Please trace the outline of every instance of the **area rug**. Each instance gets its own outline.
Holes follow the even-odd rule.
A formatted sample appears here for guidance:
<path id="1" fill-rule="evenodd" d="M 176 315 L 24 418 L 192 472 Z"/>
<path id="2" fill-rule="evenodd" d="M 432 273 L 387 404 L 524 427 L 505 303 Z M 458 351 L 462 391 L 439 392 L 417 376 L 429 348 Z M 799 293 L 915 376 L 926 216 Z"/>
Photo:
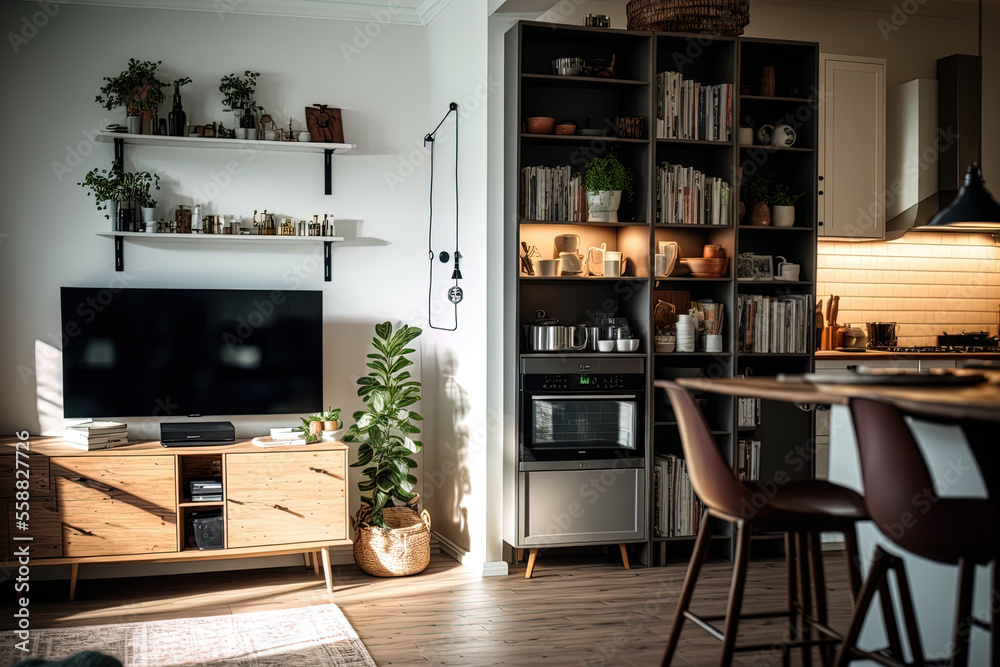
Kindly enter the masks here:
<path id="1" fill-rule="evenodd" d="M 16 649 L 6 640 L 0 644 L 0 665 L 6 666 L 28 657 L 61 658 L 80 651 L 95 650 L 115 657 L 127 667 L 163 667 L 228 665 L 244 667 L 376 667 L 374 662 L 353 628 L 336 605 L 328 604 L 284 610 L 160 621 L 32 630 L 28 654 Z"/>

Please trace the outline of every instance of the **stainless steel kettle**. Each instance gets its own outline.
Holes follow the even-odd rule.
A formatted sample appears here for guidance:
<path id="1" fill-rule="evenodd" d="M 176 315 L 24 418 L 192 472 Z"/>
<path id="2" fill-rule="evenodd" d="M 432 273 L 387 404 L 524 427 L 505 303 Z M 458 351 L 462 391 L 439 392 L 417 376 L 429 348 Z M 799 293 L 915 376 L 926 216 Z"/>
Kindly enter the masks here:
<path id="1" fill-rule="evenodd" d="M 546 352 L 577 351 L 585 349 L 588 339 L 587 328 L 583 325 L 531 324 L 533 325 L 524 325 L 528 352 Z M 577 332 L 582 332 L 578 337 Z"/>

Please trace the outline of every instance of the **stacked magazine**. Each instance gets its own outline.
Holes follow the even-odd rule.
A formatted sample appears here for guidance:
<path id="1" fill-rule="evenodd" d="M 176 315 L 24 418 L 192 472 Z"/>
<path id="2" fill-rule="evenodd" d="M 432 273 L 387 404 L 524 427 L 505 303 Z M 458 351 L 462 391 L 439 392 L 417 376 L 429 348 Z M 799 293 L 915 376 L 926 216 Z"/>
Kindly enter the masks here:
<path id="1" fill-rule="evenodd" d="M 88 451 L 109 448 L 128 444 L 127 424 L 113 421 L 90 421 L 67 427 L 63 435 L 65 443 Z"/>
<path id="2" fill-rule="evenodd" d="M 674 455 L 657 455 L 654 462 L 654 490 L 655 502 L 654 527 L 656 535 L 660 537 L 674 537 L 694 535 L 698 530 L 704 506 L 695 495 L 688 476 L 686 460 Z"/>
<path id="3" fill-rule="evenodd" d="M 664 162 L 657 169 L 657 221 L 662 224 L 726 225 L 730 223 L 730 213 L 732 209 L 733 195 L 731 186 L 722 178 L 709 176 L 693 168 Z"/>
<path id="4" fill-rule="evenodd" d="M 523 168 L 521 172 L 521 198 L 520 205 L 521 219 L 531 221 L 558 221 L 581 222 L 588 218 L 586 193 L 583 187 L 582 174 L 573 172 L 569 166 L 555 167 L 532 166 Z"/>
<path id="5" fill-rule="evenodd" d="M 814 324 L 814 309 L 810 295 L 790 295 L 776 296 L 754 295 L 739 295 L 738 300 L 738 351 L 748 353 L 806 353 L 809 328 Z"/>
<path id="6" fill-rule="evenodd" d="M 679 72 L 662 72 L 657 75 L 657 138 L 717 141 L 731 141 L 733 120 L 733 84 L 704 85 L 691 79 L 686 80 Z"/>
<path id="7" fill-rule="evenodd" d="M 736 471 L 738 478 L 742 481 L 754 481 L 759 479 L 760 473 L 760 455 L 761 441 L 748 439 L 738 439 L 736 462 Z"/>

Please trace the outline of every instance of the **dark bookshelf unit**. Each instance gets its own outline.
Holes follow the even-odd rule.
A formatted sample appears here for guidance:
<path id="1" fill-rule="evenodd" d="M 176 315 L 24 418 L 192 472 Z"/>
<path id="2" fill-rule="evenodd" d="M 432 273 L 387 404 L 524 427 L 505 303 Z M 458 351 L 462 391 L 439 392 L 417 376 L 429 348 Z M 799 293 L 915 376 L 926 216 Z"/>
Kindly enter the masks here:
<path id="1" fill-rule="evenodd" d="M 628 319 L 640 348 L 632 355 L 645 359 L 647 410 L 644 420 L 646 539 L 636 545 L 635 559 L 650 567 L 687 559 L 695 535 L 665 536 L 657 533 L 654 469 L 656 456 L 683 456 L 676 420 L 664 392 L 653 389 L 653 380 L 808 372 L 812 370 L 815 345 L 811 309 L 802 353 L 754 353 L 739 350 L 738 298 L 749 294 L 777 298 L 800 294 L 812 308 L 816 302 L 818 44 L 806 42 L 632 31 L 521 21 L 506 34 L 505 95 L 505 363 L 515 430 L 504 439 L 504 540 L 519 548 L 510 538 L 515 503 L 524 501 L 517 488 L 518 440 L 524 429 L 518 394 L 520 364 L 524 357 L 547 356 L 528 352 L 523 325 L 534 323 L 539 310 L 562 324 L 591 325 L 594 312 L 611 310 Z M 623 198 L 618 223 L 526 220 L 522 208 L 522 169 L 535 166 L 583 168 L 589 159 L 612 151 L 634 173 L 634 199 Z M 768 481 L 781 471 L 792 480 L 812 476 L 813 428 L 811 413 L 788 404 L 762 402 L 759 423 L 741 427 L 738 423 L 739 400 L 705 393 L 697 396 L 721 451 L 736 467 L 739 440 L 760 440 L 759 480 Z M 704 86 L 729 85 L 731 134 L 714 139 L 658 137 L 659 73 L 675 72 Z M 691 167 L 731 187 L 729 215 L 718 224 L 664 223 L 658 200 L 658 167 L 663 163 Z M 656 352 L 654 311 L 659 300 L 681 305 L 707 299 L 724 307 L 722 352 Z M 582 255 L 593 245 L 624 253 L 629 264 L 622 278 L 524 276 L 521 271 L 521 242 L 538 247 L 545 258 L 554 258 L 553 237 L 567 233 L 579 235 Z M 740 186 L 759 173 L 803 195 L 795 204 L 795 223 L 792 227 L 754 226 L 739 212 Z M 667 277 L 653 276 L 654 255 L 663 240 L 679 244 L 678 258 L 701 257 L 705 244 L 719 244 L 725 249 L 729 267 L 722 277 L 694 277 L 680 267 Z M 749 281 L 736 279 L 737 256 L 743 253 L 780 257 L 801 266 L 798 281 Z M 786 122 L 794 127 L 797 139 L 791 148 L 740 145 L 738 129 L 747 116 L 759 125 Z M 615 61 L 615 78 L 553 75 L 551 60 L 564 57 Z M 598 136 L 525 134 L 522 122 L 531 116 L 549 116 L 602 131 Z M 712 552 L 725 559 L 733 557 L 730 524 L 712 520 Z M 644 138 L 618 138 L 615 117 L 640 115 L 646 119 Z M 784 548 L 777 536 L 760 534 L 753 541 L 754 553 Z M 775 67 L 775 96 L 759 94 L 763 67 Z M 551 353 L 563 359 L 621 357 L 623 353 Z"/>

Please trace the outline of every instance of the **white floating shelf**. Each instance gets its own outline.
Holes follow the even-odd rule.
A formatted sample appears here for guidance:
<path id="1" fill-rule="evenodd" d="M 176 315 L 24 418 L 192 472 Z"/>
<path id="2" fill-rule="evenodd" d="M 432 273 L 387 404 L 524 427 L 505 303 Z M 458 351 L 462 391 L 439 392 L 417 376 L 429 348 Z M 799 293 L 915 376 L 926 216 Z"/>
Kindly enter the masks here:
<path id="1" fill-rule="evenodd" d="M 117 139 L 121 139 L 125 144 L 180 147 L 187 148 L 204 148 L 240 150 L 265 150 L 283 152 L 322 153 L 329 150 L 336 154 L 344 154 L 355 148 L 355 144 L 340 143 L 294 142 L 221 138 L 186 137 L 108 132 L 99 132 L 96 140 L 100 142 L 112 143 Z"/>

